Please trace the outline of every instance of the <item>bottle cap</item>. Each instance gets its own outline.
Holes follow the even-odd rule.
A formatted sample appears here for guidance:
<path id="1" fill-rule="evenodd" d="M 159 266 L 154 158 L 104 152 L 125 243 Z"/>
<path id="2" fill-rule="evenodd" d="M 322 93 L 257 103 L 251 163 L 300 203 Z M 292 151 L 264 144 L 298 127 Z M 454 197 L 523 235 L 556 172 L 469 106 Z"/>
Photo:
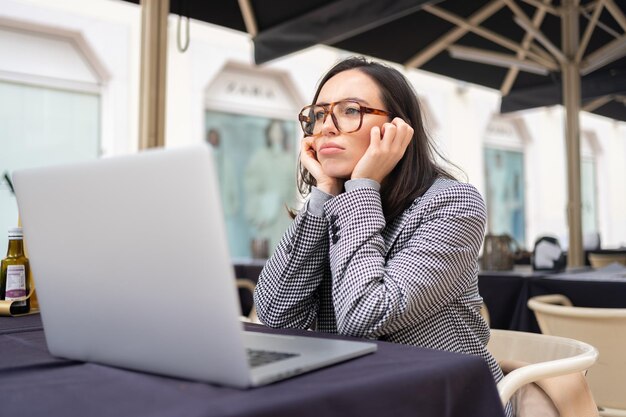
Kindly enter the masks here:
<path id="1" fill-rule="evenodd" d="M 22 227 L 12 227 L 8 229 L 8 235 L 9 239 L 22 239 L 23 237 L 23 232 Z"/>

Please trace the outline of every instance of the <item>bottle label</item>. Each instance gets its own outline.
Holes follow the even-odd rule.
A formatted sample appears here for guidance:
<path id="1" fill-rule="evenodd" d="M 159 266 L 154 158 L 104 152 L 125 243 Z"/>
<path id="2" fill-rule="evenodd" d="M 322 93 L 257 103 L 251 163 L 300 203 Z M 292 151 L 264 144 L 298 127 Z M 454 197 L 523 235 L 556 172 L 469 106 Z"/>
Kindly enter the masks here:
<path id="1" fill-rule="evenodd" d="M 9 265 L 7 268 L 5 300 L 14 300 L 26 296 L 26 273 L 24 265 Z M 18 307 L 25 306 L 27 301 L 23 300 L 24 301 L 19 301 L 13 304 L 13 306 Z"/>

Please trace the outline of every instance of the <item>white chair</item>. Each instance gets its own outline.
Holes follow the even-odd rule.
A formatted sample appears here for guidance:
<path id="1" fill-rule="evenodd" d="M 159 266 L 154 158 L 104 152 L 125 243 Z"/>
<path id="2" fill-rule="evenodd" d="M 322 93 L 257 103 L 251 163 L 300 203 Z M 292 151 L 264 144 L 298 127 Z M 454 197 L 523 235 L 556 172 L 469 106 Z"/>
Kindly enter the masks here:
<path id="1" fill-rule="evenodd" d="M 562 295 L 546 295 L 531 298 L 528 302 L 528 307 L 534 311 L 541 330 L 545 334 L 569 337 L 592 344 L 598 349 L 600 355 L 598 363 L 591 368 L 586 376 L 595 400 L 600 410 L 600 416 L 626 416 L 626 355 L 624 351 L 626 344 L 626 308 L 596 308 L 574 307 L 569 299 Z"/>
<path id="2" fill-rule="evenodd" d="M 236 279 L 236 284 L 239 289 L 243 289 L 248 291 L 252 294 L 254 294 L 255 288 L 255 283 L 249 279 L 243 278 Z M 258 318 L 254 304 L 252 302 L 251 310 L 247 316 L 242 315 L 240 318 L 241 321 L 254 323 L 261 324 L 260 320 Z"/>
<path id="3" fill-rule="evenodd" d="M 480 309 L 480 314 L 483 318 L 489 327 L 491 326 L 490 314 L 488 309 L 487 305 L 483 302 Z"/>
<path id="4" fill-rule="evenodd" d="M 579 373 L 585 371 L 595 363 L 598 353 L 594 347 L 586 343 L 568 338 L 531 333 L 503 330 L 491 329 L 491 337 L 487 347 L 501 366 L 507 362 L 516 364 L 496 386 L 504 406 L 518 390 L 530 383 L 546 381 L 550 378 Z M 590 405 L 590 409 L 595 412 L 595 404 Z M 589 396 L 591 403 L 593 403 L 593 399 Z M 560 396 L 565 398 L 566 393 Z"/>

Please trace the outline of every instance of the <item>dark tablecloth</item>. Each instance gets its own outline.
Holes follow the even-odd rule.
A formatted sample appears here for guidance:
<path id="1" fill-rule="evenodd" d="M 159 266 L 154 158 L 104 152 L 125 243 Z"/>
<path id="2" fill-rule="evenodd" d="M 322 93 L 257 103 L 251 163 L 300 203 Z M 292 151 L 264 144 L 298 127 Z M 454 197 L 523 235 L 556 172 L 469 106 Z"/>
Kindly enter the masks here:
<path id="1" fill-rule="evenodd" d="M 37 315 L 14 318 L 0 317 L 0 414 L 10 416 L 135 416 L 191 417 L 222 416 L 368 416 L 479 417 L 503 415 L 495 384 L 485 362 L 477 357 L 377 341 L 379 352 L 264 387 L 246 390 L 233 389 L 94 364 L 54 358 L 46 350 L 44 334 Z M 286 334 L 312 334 L 299 330 L 274 330 L 254 325 L 245 325 L 249 330 Z"/>
<path id="2" fill-rule="evenodd" d="M 479 290 L 490 313 L 491 323 L 492 328 L 534 332 L 540 333 L 539 327 L 533 312 L 527 306 L 528 299 L 534 296 L 550 294 L 561 294 L 567 296 L 575 306 L 584 307 L 617 308 L 626 308 L 626 281 L 604 280 L 591 270 L 555 274 L 512 271 L 494 272 L 483 271 L 479 275 Z"/>
<path id="3" fill-rule="evenodd" d="M 479 292 L 482 297 L 489 312 L 491 323 L 491 328 L 502 329 L 521 330 L 522 322 L 527 321 L 526 306 L 523 300 L 527 299 L 528 295 L 530 278 L 536 275 L 531 272 L 485 272 L 479 273 Z"/>

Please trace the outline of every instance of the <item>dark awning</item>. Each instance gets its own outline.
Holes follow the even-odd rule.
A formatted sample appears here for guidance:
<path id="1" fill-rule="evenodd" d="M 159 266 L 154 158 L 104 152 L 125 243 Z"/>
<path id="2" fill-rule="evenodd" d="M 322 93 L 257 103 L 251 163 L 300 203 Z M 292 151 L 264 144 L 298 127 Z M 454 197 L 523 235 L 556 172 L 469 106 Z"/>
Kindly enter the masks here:
<path id="1" fill-rule="evenodd" d="M 406 65 L 467 82 L 500 90 L 503 96 L 502 112 L 561 103 L 561 69 L 550 48 L 536 36 L 532 36 L 524 23 L 536 24 L 541 36 L 550 44 L 561 49 L 561 0 L 300 0 L 296 2 L 289 0 L 222 0 L 218 2 L 183 0 L 171 0 L 169 9 L 173 13 L 243 32 L 250 32 L 254 43 L 255 63 L 261 64 L 314 45 L 321 44 Z M 617 85 L 626 70 L 626 0 L 580 0 L 578 20 L 582 39 L 587 28 L 592 28 L 581 64 L 593 66 L 591 61 L 609 57 L 608 61 L 602 68 L 607 80 L 617 80 Z M 622 88 L 594 90 L 597 83 L 593 77 L 582 76 L 583 105 L 603 94 L 603 104 L 588 107 L 590 111 L 626 122 L 626 99 Z M 254 30 L 246 26 L 240 4 L 249 4 Z M 602 55 L 602 49 L 608 45 L 613 46 L 613 59 L 609 53 Z M 531 37 L 530 49 L 524 43 Z M 507 76 L 514 80 L 507 85 Z"/>
<path id="2" fill-rule="evenodd" d="M 591 111 L 598 114 L 618 120 L 626 121 L 626 69 L 613 68 L 613 69 L 600 71 L 581 78 L 581 92 L 582 110 Z M 501 112 L 508 112 L 544 106 L 550 106 L 562 103 L 560 78 L 556 77 L 554 82 L 540 84 L 524 88 L 515 89 L 502 99 Z"/>

